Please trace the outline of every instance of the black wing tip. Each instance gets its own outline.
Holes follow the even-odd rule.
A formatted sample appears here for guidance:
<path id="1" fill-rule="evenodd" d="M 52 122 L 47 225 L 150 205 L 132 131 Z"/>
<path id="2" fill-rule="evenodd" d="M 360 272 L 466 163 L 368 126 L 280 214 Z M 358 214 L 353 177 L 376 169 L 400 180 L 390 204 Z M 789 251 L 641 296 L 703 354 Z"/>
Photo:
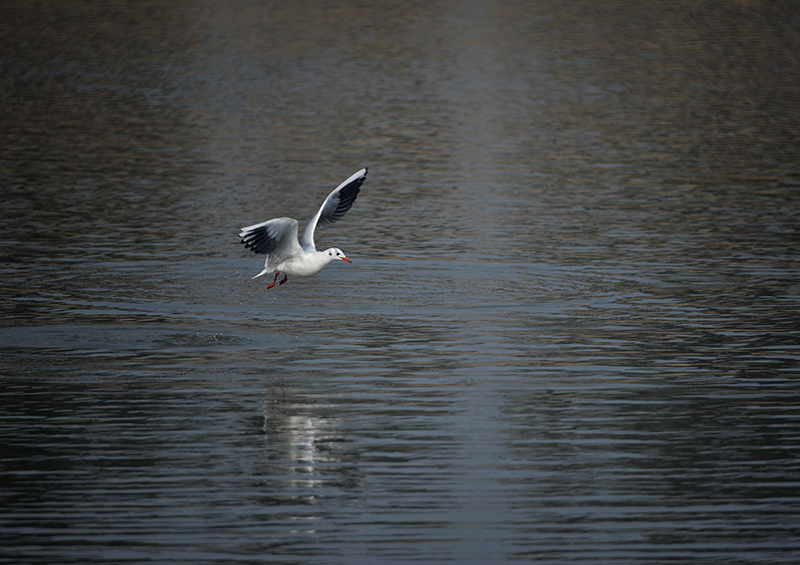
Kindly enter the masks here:
<path id="1" fill-rule="evenodd" d="M 250 249 L 255 254 L 268 254 L 275 248 L 275 242 L 268 234 L 264 228 L 248 231 L 240 231 L 239 235 L 240 243 L 244 245 L 246 249 Z"/>
<path id="2" fill-rule="evenodd" d="M 363 181 L 367 175 L 369 170 L 368 167 L 361 167 L 363 168 L 357 172 L 361 172 L 362 169 L 363 171 L 363 172 L 353 179 L 353 182 L 358 181 Z"/>
<path id="3" fill-rule="evenodd" d="M 249 240 L 241 239 L 240 243 L 244 245 L 246 249 L 248 249 L 254 253 L 255 254 L 259 254 L 259 252 L 256 248 L 257 244 L 254 240 Z"/>
<path id="4" fill-rule="evenodd" d="M 354 178 L 351 182 L 351 184 L 354 183 L 358 183 L 359 185 L 364 182 L 365 179 L 368 173 L 368 169 L 369 168 L 365 167 L 363 169 L 363 173 Z"/>
<path id="5" fill-rule="evenodd" d="M 348 207 L 351 205 L 360 191 L 362 185 L 365 181 L 367 172 L 365 167 L 365 173 L 353 179 L 339 190 L 339 196 L 348 201 L 346 205 L 344 202 L 340 203 L 340 207 L 344 205 Z"/>

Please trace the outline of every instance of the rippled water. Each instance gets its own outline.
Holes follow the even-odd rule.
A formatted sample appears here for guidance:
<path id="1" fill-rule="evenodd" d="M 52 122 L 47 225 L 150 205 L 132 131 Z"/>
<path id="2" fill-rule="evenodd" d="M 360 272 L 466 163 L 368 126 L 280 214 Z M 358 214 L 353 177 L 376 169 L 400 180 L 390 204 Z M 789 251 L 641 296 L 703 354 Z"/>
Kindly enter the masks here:
<path id="1" fill-rule="evenodd" d="M 2 187 L 0 287 L 0 501 L 0 563 L 238 562 L 796 562 L 800 553 L 800 168 L 800 11 L 791 2 L 517 2 L 340 4 L 202 1 L 178 6 L 155 0 L 132 3 L 7 2 L 0 23 L 0 183 Z M 358 201 L 344 220 L 318 233 L 318 245 L 342 247 L 354 265 L 333 264 L 316 277 L 267 290 L 259 259 L 242 249 L 236 228 L 284 214 L 306 221 L 332 187 L 364 165 L 371 169 Z"/>

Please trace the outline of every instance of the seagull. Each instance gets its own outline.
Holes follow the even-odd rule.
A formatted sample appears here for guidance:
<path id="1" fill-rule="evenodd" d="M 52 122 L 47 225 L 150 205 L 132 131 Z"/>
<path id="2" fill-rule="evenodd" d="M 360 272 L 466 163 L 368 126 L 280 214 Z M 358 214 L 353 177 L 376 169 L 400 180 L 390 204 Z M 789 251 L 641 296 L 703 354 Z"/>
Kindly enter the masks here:
<path id="1" fill-rule="evenodd" d="M 320 208 L 307 225 L 302 237 L 298 243 L 298 221 L 288 217 L 275 218 L 267 221 L 242 228 L 239 234 L 242 243 L 256 254 L 267 254 L 264 269 L 252 279 L 275 272 L 275 278 L 267 288 L 273 288 L 282 272 L 284 276 L 279 285 L 285 284 L 289 275 L 299 277 L 307 277 L 315 275 L 331 262 L 337 260 L 352 263 L 339 248 L 330 248 L 321 252 L 316 250 L 314 239 L 315 228 L 333 224 L 340 219 L 349 211 L 356 199 L 367 174 L 367 168 L 363 168 L 351 176 L 330 193 Z"/>

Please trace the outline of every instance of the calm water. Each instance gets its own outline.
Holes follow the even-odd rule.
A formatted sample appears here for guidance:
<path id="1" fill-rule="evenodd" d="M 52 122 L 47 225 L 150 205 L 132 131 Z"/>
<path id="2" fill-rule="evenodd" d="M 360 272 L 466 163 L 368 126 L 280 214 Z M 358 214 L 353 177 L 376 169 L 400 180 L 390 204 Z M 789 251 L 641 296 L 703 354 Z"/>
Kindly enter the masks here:
<path id="1" fill-rule="evenodd" d="M 628 2 L 399 2 L 336 4 L 269 2 L 45 2 L 4 2 L 0 22 L 0 246 L 0 563 L 525 562 L 796 563 L 800 555 L 800 12 L 790 1 Z M 236 228 L 284 214 L 306 221 L 330 189 L 364 165 L 371 170 L 358 202 L 344 220 L 318 233 L 318 245 L 342 247 L 354 264 L 332 264 L 318 276 L 267 291 L 260 260 L 237 243 Z"/>

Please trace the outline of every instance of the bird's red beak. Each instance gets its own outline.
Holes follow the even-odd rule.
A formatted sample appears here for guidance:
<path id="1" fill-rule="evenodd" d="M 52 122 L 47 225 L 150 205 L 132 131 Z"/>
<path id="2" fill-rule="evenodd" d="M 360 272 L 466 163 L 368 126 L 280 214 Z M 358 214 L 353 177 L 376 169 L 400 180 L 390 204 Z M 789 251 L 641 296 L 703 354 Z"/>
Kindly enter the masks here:
<path id="1" fill-rule="evenodd" d="M 341 260 L 345 261 L 352 264 L 352 262 L 349 258 L 345 257 L 341 257 Z"/>

